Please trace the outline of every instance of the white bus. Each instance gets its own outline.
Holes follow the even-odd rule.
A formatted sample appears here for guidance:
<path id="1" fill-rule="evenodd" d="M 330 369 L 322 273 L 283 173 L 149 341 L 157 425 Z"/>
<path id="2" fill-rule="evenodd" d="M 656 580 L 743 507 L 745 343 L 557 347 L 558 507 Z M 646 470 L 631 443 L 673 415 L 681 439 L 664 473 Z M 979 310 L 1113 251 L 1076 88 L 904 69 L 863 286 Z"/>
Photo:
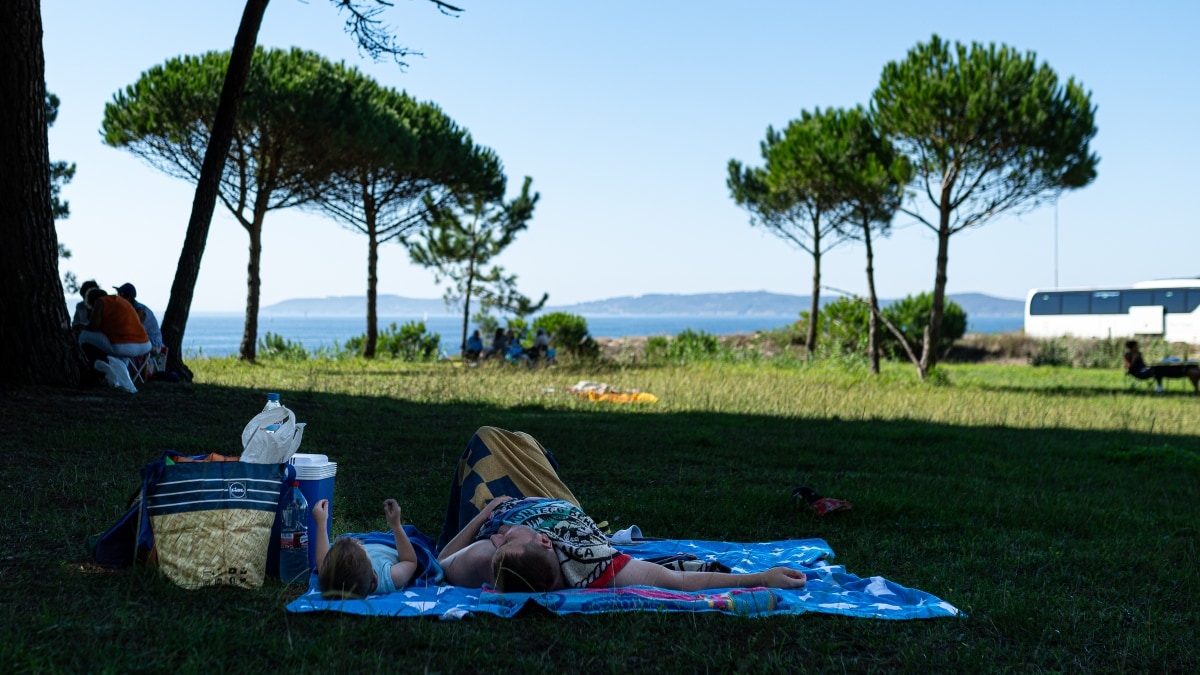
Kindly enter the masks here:
<path id="1" fill-rule="evenodd" d="M 1030 290 L 1026 301 L 1024 326 L 1027 336 L 1043 338 L 1068 336 L 1096 338 L 1145 336 L 1158 337 L 1169 342 L 1200 343 L 1200 278 L 1138 282 L 1131 286 Z"/>

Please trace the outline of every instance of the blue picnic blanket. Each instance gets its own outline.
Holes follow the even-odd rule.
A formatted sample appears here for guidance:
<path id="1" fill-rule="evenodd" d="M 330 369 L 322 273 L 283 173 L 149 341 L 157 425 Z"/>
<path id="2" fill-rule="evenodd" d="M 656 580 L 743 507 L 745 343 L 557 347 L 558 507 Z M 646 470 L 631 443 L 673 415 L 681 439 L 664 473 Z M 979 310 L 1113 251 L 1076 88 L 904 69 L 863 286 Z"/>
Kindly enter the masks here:
<path id="1" fill-rule="evenodd" d="M 682 592 L 642 586 L 588 590 L 576 589 L 537 594 L 499 593 L 489 588 L 468 588 L 419 582 L 391 594 L 371 596 L 365 600 L 322 600 L 313 574 L 308 591 L 286 606 L 293 613 L 328 611 L 377 616 L 423 616 L 453 620 L 483 613 L 509 618 L 531 602 L 557 614 L 644 611 L 667 612 L 716 612 L 744 616 L 796 615 L 811 612 L 895 620 L 962 616 L 960 610 L 929 593 L 905 587 L 878 576 L 861 578 L 847 572 L 843 566 L 828 564 L 834 552 L 821 538 L 757 543 L 733 543 L 693 540 L 651 540 L 616 546 L 623 552 L 642 559 L 682 553 L 692 554 L 703 560 L 717 560 L 738 573 L 758 572 L 781 564 L 806 570 L 807 585 L 801 590 L 765 589 L 714 589 L 701 592 Z"/>

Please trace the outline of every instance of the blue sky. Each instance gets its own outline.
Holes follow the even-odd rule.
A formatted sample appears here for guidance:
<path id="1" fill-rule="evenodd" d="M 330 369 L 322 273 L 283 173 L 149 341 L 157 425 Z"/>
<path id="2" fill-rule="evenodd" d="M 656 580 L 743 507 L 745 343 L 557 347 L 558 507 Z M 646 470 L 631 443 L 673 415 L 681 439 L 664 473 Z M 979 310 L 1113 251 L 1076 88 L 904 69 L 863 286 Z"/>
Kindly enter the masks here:
<path id="1" fill-rule="evenodd" d="M 1099 131 L 1092 148 L 1101 158 L 1097 181 L 1064 197 L 1058 207 L 1058 286 L 1104 285 L 1200 274 L 1193 243 L 1199 138 L 1196 132 L 1198 84 L 1194 46 L 1200 5 L 1190 2 L 944 2 L 660 1 L 461 0 L 462 16 L 446 18 L 425 0 L 399 0 L 383 15 L 403 44 L 422 52 L 404 69 L 360 56 L 331 3 L 324 0 L 273 0 L 264 19 L 258 44 L 269 47 L 301 47 L 356 66 L 382 83 L 436 104 L 503 160 L 512 192 L 528 174 L 542 197 L 530 227 L 498 260 L 532 297 L 548 291 L 552 305 L 624 295 L 748 291 L 808 294 L 814 269 L 810 255 L 759 229 L 731 201 L 724 181 L 729 158 L 756 165 L 767 125 L 781 127 L 807 109 L 867 104 L 884 65 L 936 33 L 949 40 L 995 42 L 1034 52 L 1064 79 L 1073 76 L 1092 92 Z M 58 122 L 50 131 L 50 157 L 78 163 L 77 177 L 64 191 L 73 215 L 58 224 L 59 238 L 75 255 L 63 267 L 110 287 L 130 280 L 139 288 L 139 299 L 160 313 L 165 307 L 191 207 L 193 187 L 99 141 L 103 104 L 147 69 L 174 56 L 230 49 L 244 3 L 236 0 L 127 0 L 117 16 L 112 5 L 81 0 L 45 0 L 43 6 L 47 88 L 63 99 Z M 262 303 L 266 305 L 289 298 L 365 295 L 367 239 L 322 217 L 295 210 L 269 213 L 264 228 Z M 1052 205 L 1018 217 L 1001 217 L 950 239 L 948 290 L 1023 299 L 1029 288 L 1055 286 L 1055 209 Z M 242 311 L 245 307 L 248 236 L 218 203 L 192 307 L 193 311 Z M 884 298 L 932 289 L 937 239 L 928 229 L 901 214 L 892 237 L 876 246 L 877 285 Z M 402 246 L 382 246 L 378 292 L 414 297 L 441 297 L 431 272 L 411 264 Z M 865 293 L 864 250 L 852 243 L 832 250 L 822 261 L 823 285 Z"/>

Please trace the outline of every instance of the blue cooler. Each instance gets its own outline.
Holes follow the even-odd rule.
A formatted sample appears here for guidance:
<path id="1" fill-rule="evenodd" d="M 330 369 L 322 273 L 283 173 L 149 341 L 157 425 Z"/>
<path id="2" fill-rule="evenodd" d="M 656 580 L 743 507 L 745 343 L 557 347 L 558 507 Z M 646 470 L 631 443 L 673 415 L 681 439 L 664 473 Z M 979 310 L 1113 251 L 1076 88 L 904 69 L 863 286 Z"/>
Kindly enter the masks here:
<path id="1" fill-rule="evenodd" d="M 309 567 L 316 567 L 316 528 L 311 512 L 312 506 L 321 499 L 328 499 L 330 503 L 327 525 L 327 534 L 332 540 L 332 529 L 334 486 L 337 464 L 329 461 L 327 455 L 319 454 L 295 453 L 289 461 L 294 466 L 301 491 L 308 502 L 310 510 L 308 516 L 309 548 Z"/>

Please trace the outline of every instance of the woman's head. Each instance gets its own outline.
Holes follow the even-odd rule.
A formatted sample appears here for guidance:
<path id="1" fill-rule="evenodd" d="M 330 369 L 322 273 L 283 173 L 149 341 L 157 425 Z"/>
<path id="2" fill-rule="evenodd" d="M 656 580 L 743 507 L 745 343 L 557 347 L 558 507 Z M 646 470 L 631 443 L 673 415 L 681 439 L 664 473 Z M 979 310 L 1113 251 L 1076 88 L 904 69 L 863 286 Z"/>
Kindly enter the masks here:
<path id="1" fill-rule="evenodd" d="M 99 298 L 107 295 L 107 293 L 104 289 L 97 287 L 88 290 L 85 296 L 86 303 L 90 306 L 94 304 Z"/>
<path id="2" fill-rule="evenodd" d="M 85 280 L 79 287 L 80 296 L 86 300 L 89 291 L 94 288 L 99 288 L 98 283 L 94 280 Z"/>
<path id="3" fill-rule="evenodd" d="M 508 526 L 505 532 L 493 536 L 496 549 L 491 561 L 495 587 L 501 592 L 548 592 L 558 587 L 560 575 L 559 563 L 552 544 L 548 537 L 526 526 Z"/>
<path id="4" fill-rule="evenodd" d="M 1133 351 L 1138 350 L 1138 342 L 1135 340 L 1130 340 L 1125 343 L 1126 349 Z"/>
<path id="5" fill-rule="evenodd" d="M 370 558 L 361 542 L 353 537 L 340 537 L 332 545 L 320 565 L 318 576 L 318 585 L 324 599 L 347 599 L 351 598 L 364 599 L 374 591 L 377 582 Z"/>

